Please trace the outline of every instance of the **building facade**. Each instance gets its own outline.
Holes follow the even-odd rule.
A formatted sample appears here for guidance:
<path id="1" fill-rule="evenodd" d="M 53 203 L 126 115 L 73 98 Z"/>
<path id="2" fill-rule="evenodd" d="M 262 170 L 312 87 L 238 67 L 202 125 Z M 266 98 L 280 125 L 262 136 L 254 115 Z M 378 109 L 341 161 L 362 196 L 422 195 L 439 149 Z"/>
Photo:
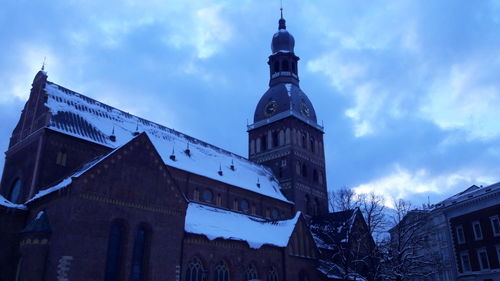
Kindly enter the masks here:
<path id="1" fill-rule="evenodd" d="M 0 187 L 0 280 L 130 280 L 134 281 L 153 280 L 219 281 L 238 280 L 322 280 L 326 278 L 318 269 L 318 250 L 308 224 L 310 216 L 327 213 L 325 162 L 323 147 L 323 128 L 318 125 L 313 105 L 299 87 L 297 56 L 293 52 L 294 38 L 286 31 L 285 20 L 281 17 L 278 31 L 273 37 L 272 54 L 269 58 L 270 74 L 270 88 L 256 106 L 254 124 L 249 126 L 249 159 L 237 155 L 179 132 L 112 107 L 50 81 L 43 69 L 34 78 L 29 98 L 11 136 Z"/>

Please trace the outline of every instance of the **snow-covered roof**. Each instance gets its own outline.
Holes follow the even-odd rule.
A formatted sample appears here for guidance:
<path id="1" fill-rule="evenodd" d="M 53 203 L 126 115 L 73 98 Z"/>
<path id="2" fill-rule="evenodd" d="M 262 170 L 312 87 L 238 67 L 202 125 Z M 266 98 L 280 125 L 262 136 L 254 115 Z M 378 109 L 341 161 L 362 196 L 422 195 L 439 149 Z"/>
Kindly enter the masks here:
<path id="1" fill-rule="evenodd" d="M 434 208 L 438 208 L 451 206 L 471 199 L 476 198 L 484 194 L 500 191 L 500 182 L 493 184 L 485 187 L 473 185 L 463 191 L 460 192 L 434 205 Z"/>
<path id="2" fill-rule="evenodd" d="M 248 243 L 249 247 L 257 249 L 265 245 L 272 245 L 280 247 L 286 247 L 301 213 L 297 212 L 294 218 L 288 220 L 272 221 L 243 214 L 208 206 L 195 203 L 189 203 L 186 214 L 185 223 L 185 232 L 202 235 L 211 240 L 219 238 L 233 240 L 244 241 Z"/>
<path id="3" fill-rule="evenodd" d="M 334 250 L 339 243 L 346 243 L 350 232 L 359 211 L 358 209 L 357 209 L 329 213 L 325 215 L 315 217 L 311 220 L 310 227 L 311 233 L 318 248 L 329 250 Z"/>
<path id="4" fill-rule="evenodd" d="M 28 208 L 25 205 L 21 204 L 16 204 L 11 202 L 5 198 L 1 195 L 0 196 L 0 206 L 5 206 L 3 207 L 18 209 L 25 210 Z"/>
<path id="5" fill-rule="evenodd" d="M 245 158 L 158 124 L 127 113 L 70 90 L 51 82 L 47 82 L 45 89 L 48 96 L 46 104 L 52 114 L 48 128 L 53 130 L 113 148 L 123 145 L 140 132 L 146 132 L 165 163 L 167 165 L 219 181 L 277 199 L 291 203 L 282 194 L 277 181 L 271 171 L 263 166 L 252 162 Z M 170 157 L 174 150 L 175 160 Z M 189 156 L 185 151 L 189 147 Z M 218 172 L 221 167 L 222 175 Z"/>

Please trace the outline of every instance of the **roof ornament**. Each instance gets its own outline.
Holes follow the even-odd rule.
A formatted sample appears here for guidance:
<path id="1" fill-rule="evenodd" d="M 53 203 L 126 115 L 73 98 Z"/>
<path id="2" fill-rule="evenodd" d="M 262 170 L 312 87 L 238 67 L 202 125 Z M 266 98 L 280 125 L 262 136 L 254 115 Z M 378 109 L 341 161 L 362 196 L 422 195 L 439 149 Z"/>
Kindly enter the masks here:
<path id="1" fill-rule="evenodd" d="M 110 134 L 109 139 L 113 142 L 117 141 L 116 140 L 115 131 L 115 129 L 113 125 L 111 136 Z"/>
<path id="2" fill-rule="evenodd" d="M 221 177 L 223 174 L 223 172 L 221 168 L 221 164 L 219 164 L 219 169 L 218 173 Z"/>
<path id="3" fill-rule="evenodd" d="M 189 157 L 191 157 L 191 153 L 189 145 L 189 142 L 187 142 L 187 147 L 184 151 L 185 154 Z"/>
<path id="4" fill-rule="evenodd" d="M 169 157 L 172 161 L 176 161 L 176 159 L 174 147 L 172 148 L 172 152 L 170 156 Z"/>
<path id="5" fill-rule="evenodd" d="M 232 171 L 235 171 L 235 168 L 233 159 L 231 159 L 231 163 L 230 168 Z"/>
<path id="6" fill-rule="evenodd" d="M 44 56 L 44 59 L 42 64 L 41 71 L 45 71 L 46 60 L 46 56 Z"/>
<path id="7" fill-rule="evenodd" d="M 133 136 L 135 136 L 139 135 L 138 124 L 138 122 L 137 122 L 135 131 L 133 132 Z"/>
<path id="8" fill-rule="evenodd" d="M 280 0 L 280 12 L 281 16 L 279 22 L 279 30 L 286 30 L 286 22 L 284 18 L 283 17 L 283 5 L 282 0 Z"/>
<path id="9" fill-rule="evenodd" d="M 257 184 L 256 184 L 259 189 L 261 187 L 259 178 L 257 178 Z"/>

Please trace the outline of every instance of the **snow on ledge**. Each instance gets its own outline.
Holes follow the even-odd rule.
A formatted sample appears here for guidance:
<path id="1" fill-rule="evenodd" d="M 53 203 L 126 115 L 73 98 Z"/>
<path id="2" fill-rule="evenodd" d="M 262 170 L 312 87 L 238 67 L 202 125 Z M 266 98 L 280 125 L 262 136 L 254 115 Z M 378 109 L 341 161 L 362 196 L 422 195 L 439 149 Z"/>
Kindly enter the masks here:
<path id="1" fill-rule="evenodd" d="M 250 248 L 258 249 L 264 245 L 271 245 L 279 247 L 286 247 L 300 215 L 298 211 L 294 218 L 288 220 L 272 221 L 243 214 L 208 206 L 195 203 L 189 203 L 186 214 L 185 223 L 185 232 L 202 235 L 211 240 L 219 238 L 233 240 L 243 241 L 247 242 Z"/>
<path id="2" fill-rule="evenodd" d="M 23 210 L 27 210 L 27 207 L 23 204 L 16 204 L 11 202 L 5 198 L 1 195 L 0 196 L 0 206 L 3 206 L 9 208 L 13 208 Z"/>

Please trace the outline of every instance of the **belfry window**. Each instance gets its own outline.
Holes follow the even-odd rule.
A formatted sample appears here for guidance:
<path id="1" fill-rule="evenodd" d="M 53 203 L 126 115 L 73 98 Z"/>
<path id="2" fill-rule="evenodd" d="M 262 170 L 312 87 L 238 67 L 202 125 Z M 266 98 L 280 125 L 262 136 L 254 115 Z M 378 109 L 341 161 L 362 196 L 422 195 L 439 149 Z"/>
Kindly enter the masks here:
<path id="1" fill-rule="evenodd" d="M 19 178 L 18 178 L 12 183 L 10 191 L 8 195 L 8 200 L 13 203 L 18 203 L 20 199 L 22 191 L 21 186 L 21 182 Z"/>
<path id="2" fill-rule="evenodd" d="M 187 268 L 186 271 L 186 276 L 185 280 L 188 281 L 202 281 L 205 279 L 203 278 L 204 272 L 203 267 L 200 260 L 197 258 L 193 258 L 189 263 Z"/>
<path id="3" fill-rule="evenodd" d="M 278 132 L 276 131 L 272 133 L 272 147 L 276 147 L 280 145 L 279 144 Z"/>
<path id="4" fill-rule="evenodd" d="M 275 73 L 280 71 L 279 66 L 279 61 L 275 61 L 274 66 L 274 71 Z"/>
<path id="5" fill-rule="evenodd" d="M 111 227 L 111 230 L 109 236 L 108 243 L 106 264 L 105 275 L 105 281 L 114 281 L 119 279 L 120 266 L 120 262 L 122 254 L 122 250 L 124 234 L 124 228 L 122 224 L 117 222 L 114 222 Z"/>
<path id="6" fill-rule="evenodd" d="M 261 151 L 263 151 L 267 150 L 267 134 L 264 134 L 261 138 Z"/>
<path id="7" fill-rule="evenodd" d="M 298 63 L 294 62 L 292 64 L 292 72 L 296 74 L 297 74 L 297 64 Z"/>
<path id="8" fill-rule="evenodd" d="M 283 60 L 282 63 L 282 70 L 285 71 L 289 71 L 289 65 L 288 60 Z"/>
<path id="9" fill-rule="evenodd" d="M 229 271 L 227 265 L 223 261 L 219 261 L 216 265 L 215 268 L 214 277 L 214 281 L 229 281 Z"/>
<path id="10" fill-rule="evenodd" d="M 146 235 L 147 235 L 145 227 L 141 226 L 137 231 L 135 237 L 133 248 L 132 260 L 131 265 L 131 279 L 129 280 L 136 281 L 141 281 L 145 279 L 145 257 Z"/>

